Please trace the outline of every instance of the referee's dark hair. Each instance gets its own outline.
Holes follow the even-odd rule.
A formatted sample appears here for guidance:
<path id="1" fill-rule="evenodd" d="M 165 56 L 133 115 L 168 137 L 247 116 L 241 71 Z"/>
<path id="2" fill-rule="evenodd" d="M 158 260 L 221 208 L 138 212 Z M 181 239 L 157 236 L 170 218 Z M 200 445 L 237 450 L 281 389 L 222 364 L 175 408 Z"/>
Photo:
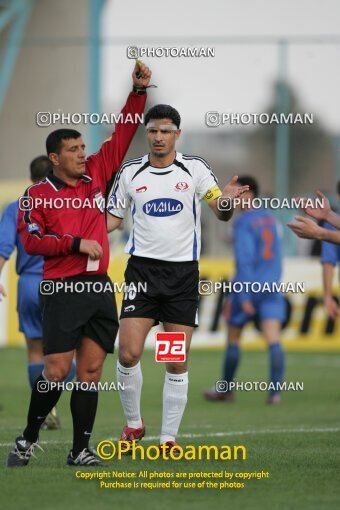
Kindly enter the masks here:
<path id="1" fill-rule="evenodd" d="M 38 182 L 42 180 L 53 170 L 53 166 L 50 160 L 47 156 L 43 155 L 35 158 L 31 161 L 30 166 L 30 175 L 31 179 L 34 183 Z"/>
<path id="2" fill-rule="evenodd" d="M 169 105 L 159 104 L 154 106 L 149 109 L 145 116 L 145 124 L 146 126 L 151 119 L 171 119 L 179 130 L 181 119 L 179 112 L 174 108 Z"/>
<path id="3" fill-rule="evenodd" d="M 253 177 L 249 176 L 240 176 L 239 178 L 238 176 L 237 184 L 244 185 L 248 185 L 251 192 L 253 192 L 255 198 L 256 197 L 259 195 L 259 187 L 258 183 Z"/>
<path id="4" fill-rule="evenodd" d="M 82 136 L 80 132 L 72 129 L 58 129 L 49 134 L 46 140 L 46 147 L 47 155 L 54 153 L 59 154 L 61 149 L 63 140 L 72 139 L 76 139 Z"/>

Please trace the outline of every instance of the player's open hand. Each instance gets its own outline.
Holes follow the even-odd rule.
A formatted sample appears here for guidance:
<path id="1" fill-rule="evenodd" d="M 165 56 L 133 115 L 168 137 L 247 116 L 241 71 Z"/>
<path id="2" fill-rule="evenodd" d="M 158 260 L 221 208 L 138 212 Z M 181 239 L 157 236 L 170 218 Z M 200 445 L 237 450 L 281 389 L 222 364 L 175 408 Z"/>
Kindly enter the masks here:
<path id="1" fill-rule="evenodd" d="M 1 302 L 3 298 L 7 297 L 7 294 L 5 289 L 3 285 L 0 282 L 0 300 Z"/>
<path id="2" fill-rule="evenodd" d="M 139 61 L 138 60 L 139 63 L 136 62 L 135 67 L 132 75 L 133 81 L 134 86 L 139 87 L 146 87 L 149 85 L 152 74 L 151 70 L 146 65 Z"/>
<path id="3" fill-rule="evenodd" d="M 238 176 L 234 176 L 224 189 L 223 192 L 223 197 L 228 198 L 232 200 L 239 197 L 244 193 L 249 190 L 249 186 L 248 185 L 238 186 L 237 185 Z"/>
<path id="4" fill-rule="evenodd" d="M 340 307 L 336 301 L 334 300 L 332 296 L 325 296 L 324 299 L 324 304 L 328 314 L 331 318 L 335 320 L 338 317 L 340 317 Z"/>
<path id="5" fill-rule="evenodd" d="M 322 200 L 322 206 L 315 202 L 314 201 L 313 206 L 309 206 L 308 203 L 310 204 L 310 200 L 307 201 L 307 198 L 300 197 L 297 199 L 303 202 L 302 210 L 307 214 L 313 218 L 319 220 L 327 220 L 328 215 L 331 211 L 330 203 L 324 194 L 317 190 L 317 197 Z"/>
<path id="6" fill-rule="evenodd" d="M 103 254 L 103 251 L 101 246 L 97 241 L 93 240 L 82 239 L 80 243 L 79 252 L 82 253 L 89 255 L 90 259 L 95 260 L 100 260 Z"/>
<path id="7" fill-rule="evenodd" d="M 308 218 L 301 216 L 296 216 L 295 219 L 298 223 L 288 223 L 287 225 L 298 237 L 306 239 L 320 239 L 323 229 L 319 226 L 318 226 L 316 222 Z"/>

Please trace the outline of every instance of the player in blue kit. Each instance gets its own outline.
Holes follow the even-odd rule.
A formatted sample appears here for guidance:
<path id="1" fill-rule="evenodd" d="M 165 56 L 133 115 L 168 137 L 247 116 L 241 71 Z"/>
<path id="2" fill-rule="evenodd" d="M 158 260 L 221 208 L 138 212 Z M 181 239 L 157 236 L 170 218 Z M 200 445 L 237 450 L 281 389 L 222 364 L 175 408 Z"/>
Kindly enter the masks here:
<path id="1" fill-rule="evenodd" d="M 317 191 L 317 197 L 323 201 L 323 206 L 318 206 L 315 202 L 313 207 L 307 206 L 303 210 L 306 214 L 318 222 L 322 222 L 322 226 L 316 223 L 308 217 L 296 216 L 297 223 L 288 223 L 288 227 L 297 235 L 302 238 L 317 239 L 322 241 L 321 258 L 323 278 L 324 304 L 329 316 L 335 319 L 340 316 L 340 306 L 333 297 L 332 292 L 332 284 L 334 277 L 334 268 L 340 263 L 340 216 L 338 211 L 332 211 L 329 200 L 319 191 Z M 337 188 L 338 195 L 340 196 L 340 181 L 338 181 Z"/>
<path id="2" fill-rule="evenodd" d="M 334 319 L 340 316 L 340 307 L 332 295 L 332 284 L 334 277 L 334 268 L 340 265 L 340 245 L 334 244 L 326 241 L 322 241 L 321 255 L 321 259 L 323 275 L 324 304 L 329 315 Z M 336 228 L 326 222 L 323 227 L 330 230 L 337 230 Z"/>
<path id="3" fill-rule="evenodd" d="M 295 216 L 296 222 L 291 222 L 286 225 L 299 237 L 307 239 L 314 239 L 335 244 L 340 246 L 340 216 L 337 212 L 332 210 L 329 201 L 322 192 L 318 191 L 316 193 L 319 199 L 321 199 L 323 203 L 321 206 L 315 202 L 313 206 L 308 205 L 307 198 L 302 198 L 304 204 L 301 208 L 310 218 L 303 216 Z M 321 221 L 326 223 L 323 227 L 314 221 L 313 220 Z M 338 194 L 340 194 L 340 180 L 338 183 Z"/>
<path id="4" fill-rule="evenodd" d="M 332 319 L 335 319 L 340 316 L 340 306 L 335 300 L 332 293 L 332 285 L 334 277 L 334 268 L 340 265 L 340 245 L 332 243 L 326 241 L 322 241 L 321 246 L 321 259 L 322 269 L 323 291 L 323 297 L 325 308 Z M 328 230 L 339 230 L 329 223 L 325 222 L 322 227 Z M 339 198 L 340 196 L 340 181 L 338 181 L 337 189 Z"/>
<path id="5" fill-rule="evenodd" d="M 222 378 L 226 383 L 224 391 L 216 391 L 221 388 L 204 390 L 204 397 L 209 401 L 233 400 L 234 395 L 228 388 L 227 384 L 233 381 L 240 359 L 240 351 L 239 344 L 243 327 L 249 320 L 258 320 L 263 334 L 268 344 L 269 352 L 270 375 L 269 379 L 275 389 L 270 390 L 267 403 L 274 404 L 280 403 L 280 393 L 277 388 L 282 380 L 284 371 L 284 355 L 280 341 L 280 335 L 281 325 L 285 316 L 285 305 L 283 297 L 279 292 L 262 291 L 258 293 L 250 291 L 249 286 L 243 285 L 240 293 L 233 292 L 227 297 L 226 310 L 228 329 L 228 340 Z M 258 196 L 258 185 L 254 178 L 245 176 L 238 179 L 239 184 L 249 186 L 249 191 L 244 194 L 241 201 L 241 213 L 235 221 L 233 227 L 236 270 L 234 282 L 258 282 L 261 286 L 266 283 L 280 282 L 282 266 L 281 246 L 276 219 L 272 214 L 263 209 L 252 209 L 251 204 L 252 200 Z"/>
<path id="6" fill-rule="evenodd" d="M 16 247 L 17 251 L 16 264 L 16 271 L 19 276 L 17 298 L 17 308 L 19 319 L 19 329 L 25 335 L 28 357 L 28 376 L 31 389 L 44 368 L 42 338 L 42 325 L 41 312 L 39 304 L 39 287 L 42 277 L 43 257 L 27 255 L 17 232 L 17 219 L 20 201 L 16 200 L 8 205 L 4 210 L 0 223 L 0 274 L 6 262 L 10 257 Z M 30 174 L 32 182 L 36 183 L 45 178 L 52 168 L 50 160 L 45 156 L 39 156 L 30 163 Z M 61 427 L 55 408 L 47 416 L 43 427 L 49 429 L 56 429 Z M 6 290 L 0 282 L 0 299 L 6 296 Z M 75 365 L 68 375 L 68 381 L 73 379 L 75 372 Z"/>

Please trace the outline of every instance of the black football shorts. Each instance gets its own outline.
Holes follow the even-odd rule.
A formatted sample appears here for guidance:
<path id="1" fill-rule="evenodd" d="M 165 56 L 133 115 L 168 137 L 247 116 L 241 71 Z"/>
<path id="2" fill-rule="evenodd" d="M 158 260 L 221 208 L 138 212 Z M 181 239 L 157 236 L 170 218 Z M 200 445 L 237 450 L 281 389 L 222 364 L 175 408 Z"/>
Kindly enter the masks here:
<path id="1" fill-rule="evenodd" d="M 79 348 L 82 337 L 89 337 L 101 346 L 104 351 L 112 354 L 119 326 L 116 303 L 110 278 L 106 275 L 79 275 L 72 277 L 50 280 L 43 280 L 40 289 L 40 302 L 42 313 L 43 339 L 44 355 L 66 352 Z"/>
<path id="2" fill-rule="evenodd" d="M 194 327 L 198 326 L 197 314 L 199 293 L 198 294 L 199 276 L 198 261 L 176 262 L 170 262 L 135 256 L 131 256 L 128 262 L 125 275 L 126 288 L 122 306 L 120 318 L 138 317 L 155 319 L 155 325 L 159 322 L 188 325 Z"/>

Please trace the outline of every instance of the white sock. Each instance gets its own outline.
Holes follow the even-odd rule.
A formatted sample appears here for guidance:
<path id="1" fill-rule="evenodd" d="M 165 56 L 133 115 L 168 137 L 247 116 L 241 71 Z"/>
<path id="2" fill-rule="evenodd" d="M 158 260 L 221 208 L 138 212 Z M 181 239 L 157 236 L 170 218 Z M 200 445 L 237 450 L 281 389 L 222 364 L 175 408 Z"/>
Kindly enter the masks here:
<path id="1" fill-rule="evenodd" d="M 188 372 L 181 374 L 171 374 L 166 372 L 163 390 L 163 404 L 162 427 L 160 439 L 160 443 L 170 441 L 174 441 L 178 431 L 187 402 L 188 386 Z"/>
<path id="2" fill-rule="evenodd" d="M 127 368 L 123 366 L 117 360 L 117 382 L 121 384 L 124 389 L 119 389 L 119 394 L 122 405 L 127 422 L 127 425 L 132 428 L 142 428 L 142 421 L 140 413 L 140 404 L 143 379 L 140 362 L 133 367 Z"/>

